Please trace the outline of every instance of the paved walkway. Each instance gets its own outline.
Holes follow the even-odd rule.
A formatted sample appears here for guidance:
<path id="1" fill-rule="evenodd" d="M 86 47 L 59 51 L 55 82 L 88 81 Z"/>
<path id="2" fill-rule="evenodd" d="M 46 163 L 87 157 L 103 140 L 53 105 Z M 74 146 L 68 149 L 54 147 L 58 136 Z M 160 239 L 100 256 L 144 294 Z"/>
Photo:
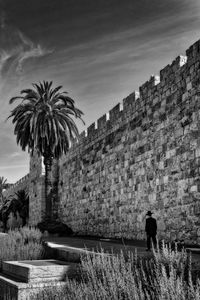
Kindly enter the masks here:
<path id="1" fill-rule="evenodd" d="M 71 253 L 79 253 L 87 251 L 94 251 L 96 252 L 102 249 L 106 252 L 112 253 L 120 253 L 121 250 L 125 250 L 133 252 L 137 252 L 138 255 L 143 256 L 149 256 L 153 253 L 146 251 L 146 241 L 131 240 L 133 241 L 126 241 L 111 239 L 98 239 L 82 237 L 49 237 L 45 239 L 50 247 L 62 251 L 67 251 Z M 200 262 L 200 249 L 193 248 L 192 257 L 192 262 Z"/>

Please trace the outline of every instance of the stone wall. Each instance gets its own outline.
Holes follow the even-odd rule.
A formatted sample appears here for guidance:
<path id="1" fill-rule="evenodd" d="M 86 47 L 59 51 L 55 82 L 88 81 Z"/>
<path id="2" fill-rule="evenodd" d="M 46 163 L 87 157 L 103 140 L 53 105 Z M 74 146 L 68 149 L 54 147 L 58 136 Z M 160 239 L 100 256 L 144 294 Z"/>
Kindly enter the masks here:
<path id="1" fill-rule="evenodd" d="M 45 170 L 42 157 L 34 153 L 30 158 L 30 172 L 29 195 L 30 201 L 29 208 L 29 215 L 30 213 L 29 221 L 29 225 L 37 225 L 37 223 L 41 221 L 45 214 Z M 51 176 L 52 184 L 52 194 L 51 192 L 52 200 L 52 212 L 53 218 L 58 219 L 58 191 L 57 187 L 58 181 L 58 165 L 57 160 L 53 161 Z"/>
<path id="2" fill-rule="evenodd" d="M 44 169 L 42 161 L 42 157 L 38 156 L 35 152 L 30 158 L 30 169 L 29 196 L 29 225 L 37 225 L 37 223 L 41 221 L 45 210 L 45 205 L 44 184 Z"/>
<path id="3" fill-rule="evenodd" d="M 134 92 L 88 128 L 86 132 L 81 134 L 80 142 L 72 147 L 68 154 L 60 160 L 59 183 L 59 217 L 77 233 L 108 237 L 145 238 L 144 227 L 146 210 L 152 210 L 158 222 L 159 235 L 174 239 L 183 239 L 187 241 L 200 242 L 200 179 L 199 175 L 200 159 L 200 40 L 186 51 L 186 56 L 179 56 L 172 63 L 160 71 L 160 76 L 153 76 L 139 88 L 139 92 Z"/>
<path id="4" fill-rule="evenodd" d="M 12 185 L 7 189 L 3 192 L 3 196 L 6 198 L 10 198 L 9 197 L 14 195 L 17 191 L 22 190 L 26 190 L 28 193 L 29 181 L 29 174 L 26 175 L 19 180 L 14 184 Z"/>

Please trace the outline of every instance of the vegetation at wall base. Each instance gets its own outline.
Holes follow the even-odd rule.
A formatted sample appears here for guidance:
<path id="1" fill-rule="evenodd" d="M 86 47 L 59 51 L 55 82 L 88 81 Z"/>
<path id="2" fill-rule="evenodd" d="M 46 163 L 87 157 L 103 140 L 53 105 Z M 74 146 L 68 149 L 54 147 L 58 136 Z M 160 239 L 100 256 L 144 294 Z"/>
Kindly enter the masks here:
<path id="1" fill-rule="evenodd" d="M 41 222 L 37 225 L 41 232 L 45 232 L 46 231 L 50 234 L 58 234 L 60 236 L 71 236 L 73 233 L 72 229 L 70 227 L 58 220 L 53 220 L 49 218 L 45 218 L 45 220 Z"/>
<path id="2" fill-rule="evenodd" d="M 162 250 L 153 251 L 153 256 L 149 257 L 138 257 L 136 253 L 123 251 L 117 255 L 106 255 L 103 251 L 93 255 L 89 254 L 82 256 L 81 262 L 81 266 L 79 274 L 76 279 L 66 279 L 66 286 L 62 289 L 56 289 L 44 290 L 33 298 L 37 300 L 54 300 L 113 300 L 200 300 L 200 279 L 196 276 L 192 276 L 191 259 L 188 255 L 185 250 L 179 251 L 163 243 Z"/>
<path id="3" fill-rule="evenodd" d="M 6 235 L 0 239 L 0 270 L 1 268 L 1 264 L 3 260 L 8 260 L 12 261 L 19 260 L 33 260 L 42 259 L 44 254 L 44 249 L 42 239 L 42 234 L 38 229 L 25 226 L 21 228 L 13 230 L 9 230 L 7 235 Z"/>

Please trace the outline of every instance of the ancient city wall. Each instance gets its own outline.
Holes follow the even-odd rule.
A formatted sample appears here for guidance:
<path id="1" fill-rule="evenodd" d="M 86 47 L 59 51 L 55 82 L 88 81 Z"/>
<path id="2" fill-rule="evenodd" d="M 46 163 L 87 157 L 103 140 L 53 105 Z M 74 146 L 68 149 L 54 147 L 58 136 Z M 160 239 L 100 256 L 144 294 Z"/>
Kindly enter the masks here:
<path id="1" fill-rule="evenodd" d="M 159 235 L 164 235 L 172 239 L 183 239 L 187 241 L 200 242 L 200 179 L 199 175 L 200 167 L 200 47 L 200 40 L 186 51 L 186 56 L 180 56 L 160 71 L 160 76 L 153 77 L 139 88 L 139 93 L 135 92 L 130 95 L 87 129 L 87 133 L 82 133 L 80 142 L 72 147 L 68 155 L 62 158 L 60 162 L 59 181 L 59 217 L 76 232 L 80 234 L 98 235 L 108 237 L 144 238 L 144 218 L 147 210 L 152 210 L 158 221 Z"/>

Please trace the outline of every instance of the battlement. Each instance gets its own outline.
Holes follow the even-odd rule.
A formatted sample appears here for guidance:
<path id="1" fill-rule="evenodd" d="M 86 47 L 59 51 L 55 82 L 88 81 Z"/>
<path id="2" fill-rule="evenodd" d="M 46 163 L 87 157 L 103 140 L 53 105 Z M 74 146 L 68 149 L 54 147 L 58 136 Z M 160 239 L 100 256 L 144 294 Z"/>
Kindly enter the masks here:
<path id="1" fill-rule="evenodd" d="M 119 119 L 125 119 L 128 113 L 130 114 L 134 114 L 152 100 L 152 96 L 155 95 L 156 90 L 158 95 L 168 90 L 172 93 L 175 91 L 176 87 L 171 88 L 171 84 L 175 77 L 178 85 L 178 81 L 182 80 L 186 76 L 184 70 L 188 68 L 189 69 L 191 65 L 200 60 L 200 39 L 186 50 L 186 56 L 180 55 L 174 60 L 160 71 L 160 75 L 152 75 L 148 81 L 147 81 L 139 87 L 139 91 L 135 91 L 128 96 L 116 105 L 107 113 L 102 116 L 95 122 L 90 125 L 85 131 L 80 134 L 80 143 L 89 141 L 100 133 L 103 129 L 108 128 L 113 128 L 118 121 L 119 123 Z"/>
<path id="2" fill-rule="evenodd" d="M 21 178 L 15 183 L 9 188 L 12 189 L 19 185 L 20 184 L 28 180 L 29 178 L 29 174 L 26 175 Z M 9 192 L 9 189 L 8 190 Z"/>
<path id="3" fill-rule="evenodd" d="M 4 194 L 5 198 L 6 197 L 10 195 L 13 194 L 18 190 L 23 189 L 27 186 L 28 189 L 29 174 L 28 174 L 18 180 L 16 183 L 12 184 L 9 188 L 5 190 L 3 194 Z"/>
<path id="4" fill-rule="evenodd" d="M 195 62 L 198 57 L 199 59 L 200 53 L 200 40 L 197 41 L 186 50 L 186 54 L 189 64 L 191 64 Z"/>

